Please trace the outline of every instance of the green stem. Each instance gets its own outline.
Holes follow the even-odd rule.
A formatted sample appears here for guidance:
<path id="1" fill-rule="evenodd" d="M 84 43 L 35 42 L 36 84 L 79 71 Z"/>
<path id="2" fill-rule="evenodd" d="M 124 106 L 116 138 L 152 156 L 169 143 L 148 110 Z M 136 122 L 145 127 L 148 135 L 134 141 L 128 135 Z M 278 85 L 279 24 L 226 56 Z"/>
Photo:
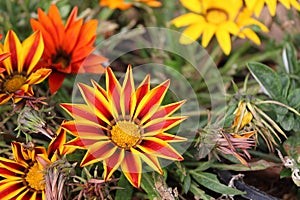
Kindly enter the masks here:
<path id="1" fill-rule="evenodd" d="M 264 159 L 269 160 L 280 163 L 283 162 L 279 159 L 281 158 L 276 157 L 276 156 L 260 152 L 256 150 L 247 150 L 250 154 Z"/>

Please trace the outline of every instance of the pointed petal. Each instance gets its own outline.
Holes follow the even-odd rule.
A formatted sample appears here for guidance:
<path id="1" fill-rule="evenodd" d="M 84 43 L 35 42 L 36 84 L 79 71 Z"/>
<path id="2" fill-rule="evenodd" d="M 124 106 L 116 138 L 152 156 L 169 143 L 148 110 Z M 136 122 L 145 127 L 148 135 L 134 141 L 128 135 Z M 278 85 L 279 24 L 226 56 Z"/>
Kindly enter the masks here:
<path id="1" fill-rule="evenodd" d="M 15 197 L 21 193 L 22 191 L 26 189 L 26 187 L 22 182 L 22 180 L 14 181 L 9 181 L 4 180 L 0 181 L 0 193 L 1 199 L 11 199 Z"/>
<path id="2" fill-rule="evenodd" d="M 89 121 L 93 122 L 97 124 L 98 123 L 101 125 L 106 124 L 94 114 L 86 104 L 60 104 L 61 107 L 70 115 L 77 120 L 83 119 Z"/>
<path id="3" fill-rule="evenodd" d="M 120 102 L 121 86 L 111 69 L 111 68 L 108 67 L 106 71 L 106 82 L 107 94 L 108 98 L 110 101 L 110 106 L 113 111 L 114 117 L 117 118 L 121 113 Z"/>
<path id="4" fill-rule="evenodd" d="M 132 72 L 132 67 L 129 65 L 126 73 L 121 92 L 120 107 L 121 105 L 122 116 L 125 117 L 125 116 L 130 114 L 130 112 L 131 104 L 135 104 L 131 107 L 135 107 L 136 101 L 135 94 L 134 96 L 135 89 L 133 77 Z"/>
<path id="5" fill-rule="evenodd" d="M 191 44 L 193 42 L 197 41 L 197 40 L 205 30 L 205 24 L 197 23 L 191 25 L 183 31 L 183 32 L 179 40 L 180 43 L 183 44 Z"/>
<path id="6" fill-rule="evenodd" d="M 231 50 L 231 43 L 230 34 L 226 31 L 222 30 L 218 30 L 216 33 L 216 37 L 220 46 L 225 54 L 228 55 L 229 55 L 229 54 Z"/>
<path id="7" fill-rule="evenodd" d="M 136 111 L 137 106 L 139 105 L 141 101 L 144 97 L 150 90 L 150 75 L 147 75 L 136 90 L 134 95 L 136 99 L 136 104 L 135 106 L 132 104 L 130 116 L 133 116 L 135 111 Z"/>
<path id="8" fill-rule="evenodd" d="M 158 133 L 158 134 L 153 137 L 155 137 L 159 139 L 169 143 L 172 142 L 182 142 L 187 141 L 187 138 L 182 137 L 166 133 Z"/>
<path id="9" fill-rule="evenodd" d="M 24 40 L 22 44 L 24 60 L 23 63 L 24 63 L 23 66 L 24 69 L 27 69 L 27 75 L 29 75 L 34 68 L 36 66 L 42 55 L 44 50 L 44 44 L 42 36 L 40 32 L 41 31 L 37 31 L 25 40 Z"/>
<path id="10" fill-rule="evenodd" d="M 12 160 L 1 157 L 0 158 L 0 167 L 10 171 L 16 174 L 24 174 L 25 169 L 28 165 L 26 164 L 25 166 L 22 164 Z M 3 175 L 1 174 L 0 174 L 1 177 Z"/>
<path id="11" fill-rule="evenodd" d="M 159 118 L 167 117 L 171 115 L 181 107 L 186 101 L 184 100 L 170 104 L 166 105 L 160 107 L 157 112 L 153 114 L 153 116 L 149 119 L 152 120 Z"/>
<path id="12" fill-rule="evenodd" d="M 74 50 L 74 48 L 77 44 L 78 38 L 82 24 L 83 24 L 83 19 L 79 19 L 79 20 L 73 23 L 72 25 L 65 29 L 65 37 L 63 43 L 63 47 L 65 51 L 69 54 Z"/>
<path id="13" fill-rule="evenodd" d="M 102 56 L 94 54 L 91 54 L 87 56 L 82 64 L 82 65 L 79 69 L 78 73 L 82 72 L 93 73 L 104 73 L 106 69 L 101 64 L 108 61 L 108 59 Z M 78 52 L 80 52 L 79 50 Z"/>
<path id="14" fill-rule="evenodd" d="M 110 125 L 110 121 L 113 120 L 114 116 L 113 118 L 112 114 L 110 110 L 109 111 L 110 105 L 105 96 L 102 95 L 102 93 L 94 88 L 81 83 L 78 83 L 78 86 L 82 95 L 84 99 L 87 104 L 95 114 L 105 122 Z"/>
<path id="15" fill-rule="evenodd" d="M 93 145 L 98 142 L 100 141 L 96 139 L 88 139 L 79 137 L 75 137 L 77 138 L 71 140 L 66 143 L 65 142 L 65 146 L 70 146 L 80 149 L 88 149 Z"/>
<path id="16" fill-rule="evenodd" d="M 203 30 L 202 41 L 202 45 L 204 48 L 207 47 L 207 46 L 212 38 L 216 31 L 216 26 L 212 25 L 207 25 L 204 31 Z"/>
<path id="17" fill-rule="evenodd" d="M 198 25 L 204 22 L 204 20 L 203 16 L 193 13 L 188 13 L 183 15 L 182 15 L 176 18 L 171 21 L 176 27 L 181 27 L 195 24 L 199 24 Z"/>
<path id="18" fill-rule="evenodd" d="M 144 135 L 142 136 L 148 136 L 153 135 L 153 133 L 163 132 L 170 129 L 174 127 L 180 123 L 187 118 L 185 117 L 183 117 L 179 116 L 181 117 L 176 117 L 160 118 L 150 121 L 146 124 L 143 127 L 144 131 Z"/>
<path id="19" fill-rule="evenodd" d="M 49 77 L 48 82 L 50 90 L 50 93 L 53 94 L 62 86 L 65 76 L 65 74 L 58 72 L 52 72 L 50 76 Z"/>
<path id="20" fill-rule="evenodd" d="M 181 2 L 183 6 L 192 11 L 197 13 L 201 13 L 202 11 L 203 4 L 202 6 L 201 2 L 203 1 L 195 0 L 180 0 L 180 2 Z"/>
<path id="21" fill-rule="evenodd" d="M 174 149 L 166 142 L 161 140 L 157 138 L 151 137 L 153 138 L 144 138 L 141 143 L 137 146 L 139 148 L 146 153 L 155 156 L 171 160 L 175 160 L 182 161 L 183 159 L 183 157 Z"/>
<path id="22" fill-rule="evenodd" d="M 10 53 L 4 53 L 0 55 L 0 62 L 1 62 L 10 56 Z M 3 71 L 0 72 L 1 74 Z M 1 68 L 1 70 L 2 70 L 2 69 Z"/>
<path id="23" fill-rule="evenodd" d="M 50 69 L 42 68 L 40 69 L 39 69 L 32 73 L 30 75 L 27 79 L 26 83 L 29 85 L 39 84 L 40 83 L 46 79 L 51 73 L 53 71 Z"/>
<path id="24" fill-rule="evenodd" d="M 170 82 L 169 79 L 158 86 L 148 92 L 141 101 L 136 110 L 134 118 L 136 118 L 140 120 L 142 124 L 150 118 L 157 110 L 157 109 L 160 105 L 169 87 Z"/>
<path id="25" fill-rule="evenodd" d="M 4 42 L 4 50 L 5 52 L 9 52 L 11 53 L 10 57 L 4 60 L 3 62 L 6 67 L 8 75 L 9 74 L 10 74 L 15 70 L 19 72 L 20 74 L 23 70 L 23 65 L 22 60 L 23 56 L 22 51 L 22 46 L 16 34 L 11 30 L 10 30 L 7 35 Z"/>
<path id="26" fill-rule="evenodd" d="M 104 180 L 108 180 L 114 172 L 115 171 L 117 170 L 124 158 L 125 153 L 124 151 L 126 150 L 118 148 L 113 155 L 104 160 L 103 164 L 104 170 L 103 177 L 104 175 Z"/>
<path id="27" fill-rule="evenodd" d="M 92 139 L 99 140 L 107 139 L 107 137 L 104 132 L 104 130 L 107 130 L 107 128 L 95 123 L 87 121 L 80 122 L 76 121 L 66 121 L 68 122 L 64 122 L 61 126 L 72 134 L 72 135 L 77 136 L 88 139 Z"/>
<path id="28" fill-rule="evenodd" d="M 85 155 L 80 165 L 81 167 L 98 162 L 103 160 L 109 157 L 115 152 L 118 147 L 111 143 L 113 142 L 110 141 L 101 141 L 96 143 L 88 149 L 88 151 Z"/>
<path id="29" fill-rule="evenodd" d="M 138 155 L 128 151 L 125 151 L 125 156 L 121 164 L 121 169 L 124 174 L 128 180 L 134 187 L 139 188 L 140 186 L 142 169 L 142 165 L 140 157 Z"/>
<path id="30" fill-rule="evenodd" d="M 160 174 L 163 174 L 163 172 L 161 168 L 160 164 L 157 157 L 154 154 L 154 156 L 150 154 L 147 154 L 143 152 L 140 152 L 134 149 L 131 149 L 131 151 L 135 154 L 139 155 L 140 158 L 153 169 Z"/>

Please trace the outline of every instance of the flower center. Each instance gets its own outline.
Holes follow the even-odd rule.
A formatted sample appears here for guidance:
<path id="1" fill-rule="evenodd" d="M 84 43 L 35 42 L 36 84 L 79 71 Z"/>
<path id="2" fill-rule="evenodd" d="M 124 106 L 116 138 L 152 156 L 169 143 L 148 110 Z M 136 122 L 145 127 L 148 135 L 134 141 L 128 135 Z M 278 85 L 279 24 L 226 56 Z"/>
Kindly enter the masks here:
<path id="1" fill-rule="evenodd" d="M 52 56 L 52 62 L 55 64 L 60 64 L 62 69 L 64 69 L 68 67 L 70 63 L 71 59 L 70 55 L 65 51 L 61 48 L 60 47 L 57 51 L 56 55 Z"/>
<path id="2" fill-rule="evenodd" d="M 139 126 L 133 122 L 129 121 L 119 121 L 114 125 L 113 125 L 110 131 L 111 139 L 115 144 L 121 148 L 128 149 L 129 149 L 137 144 L 140 140 L 141 135 L 141 131 Z"/>
<path id="3" fill-rule="evenodd" d="M 37 191 L 41 191 L 45 189 L 44 174 L 40 169 L 37 163 L 34 163 L 34 165 L 30 167 L 28 172 L 27 173 L 25 177 L 26 182 L 27 182 L 29 187 L 36 190 Z"/>
<path id="4" fill-rule="evenodd" d="M 9 93 L 13 93 L 20 89 L 25 82 L 26 81 L 26 77 L 25 77 L 21 75 L 17 74 L 18 75 L 11 76 L 13 77 L 8 79 L 4 82 L 3 87 L 3 89 L 4 91 Z"/>
<path id="5" fill-rule="evenodd" d="M 226 11 L 221 9 L 215 8 L 211 9 L 208 9 L 207 12 L 206 16 L 206 20 L 210 23 L 218 25 L 228 20 L 228 15 Z"/>

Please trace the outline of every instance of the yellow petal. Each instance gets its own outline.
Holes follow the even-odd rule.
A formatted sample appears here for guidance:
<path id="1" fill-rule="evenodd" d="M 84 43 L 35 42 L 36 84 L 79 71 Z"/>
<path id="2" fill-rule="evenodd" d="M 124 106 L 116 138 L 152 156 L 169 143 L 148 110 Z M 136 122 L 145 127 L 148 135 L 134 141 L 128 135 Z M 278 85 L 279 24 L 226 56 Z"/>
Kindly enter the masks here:
<path id="1" fill-rule="evenodd" d="M 203 23 L 202 25 L 198 23 L 196 24 L 191 25 L 186 29 L 184 30 L 180 38 L 179 42 L 183 44 L 189 44 L 195 41 L 200 37 L 203 32 L 205 26 L 204 25 Z"/>
<path id="2" fill-rule="evenodd" d="M 222 30 L 218 30 L 216 33 L 216 37 L 220 46 L 225 54 L 228 55 L 229 55 L 229 54 L 231 50 L 231 41 L 229 32 Z"/>
<path id="3" fill-rule="evenodd" d="M 202 41 L 202 45 L 204 48 L 207 47 L 207 46 L 212 38 L 216 31 L 216 26 L 212 25 L 207 25 L 205 28 L 204 32 L 203 30 Z"/>
<path id="4" fill-rule="evenodd" d="M 255 43 L 255 44 L 260 45 L 261 41 L 260 43 L 260 39 L 257 35 L 253 30 L 249 28 L 246 28 L 242 30 L 242 33 L 249 39 Z"/>
<path id="5" fill-rule="evenodd" d="M 202 11 L 202 9 L 201 0 L 180 0 L 180 2 L 181 2 L 183 6 L 192 11 L 197 13 L 201 13 Z"/>
<path id="6" fill-rule="evenodd" d="M 171 21 L 176 27 L 180 27 L 189 25 L 191 24 L 200 23 L 204 22 L 204 18 L 200 15 L 193 13 L 188 13 L 183 15 L 182 15 L 176 18 Z"/>
<path id="7" fill-rule="evenodd" d="M 266 0 L 266 3 L 268 7 L 269 11 L 272 16 L 274 16 L 276 12 L 277 2 L 277 0 Z"/>

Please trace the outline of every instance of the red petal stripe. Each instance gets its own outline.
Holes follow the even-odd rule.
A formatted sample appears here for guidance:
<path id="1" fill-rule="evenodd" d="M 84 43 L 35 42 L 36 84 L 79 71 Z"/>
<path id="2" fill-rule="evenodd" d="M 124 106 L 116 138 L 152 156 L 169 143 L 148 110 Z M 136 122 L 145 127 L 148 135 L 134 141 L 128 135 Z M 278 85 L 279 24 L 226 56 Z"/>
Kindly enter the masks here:
<path id="1" fill-rule="evenodd" d="M 39 31 L 35 33 L 36 37 L 35 35 L 34 40 L 33 42 L 30 50 L 26 56 L 23 67 L 25 68 L 23 69 L 28 69 L 35 54 L 39 44 L 40 40 L 42 39 L 41 36 L 40 32 Z"/>
<path id="2" fill-rule="evenodd" d="M 124 149 L 122 149 L 118 148 L 114 154 L 106 159 L 105 159 L 103 164 L 104 166 L 104 180 L 106 180 L 106 181 L 110 178 L 114 171 L 118 168 L 122 161 L 124 157 Z"/>

